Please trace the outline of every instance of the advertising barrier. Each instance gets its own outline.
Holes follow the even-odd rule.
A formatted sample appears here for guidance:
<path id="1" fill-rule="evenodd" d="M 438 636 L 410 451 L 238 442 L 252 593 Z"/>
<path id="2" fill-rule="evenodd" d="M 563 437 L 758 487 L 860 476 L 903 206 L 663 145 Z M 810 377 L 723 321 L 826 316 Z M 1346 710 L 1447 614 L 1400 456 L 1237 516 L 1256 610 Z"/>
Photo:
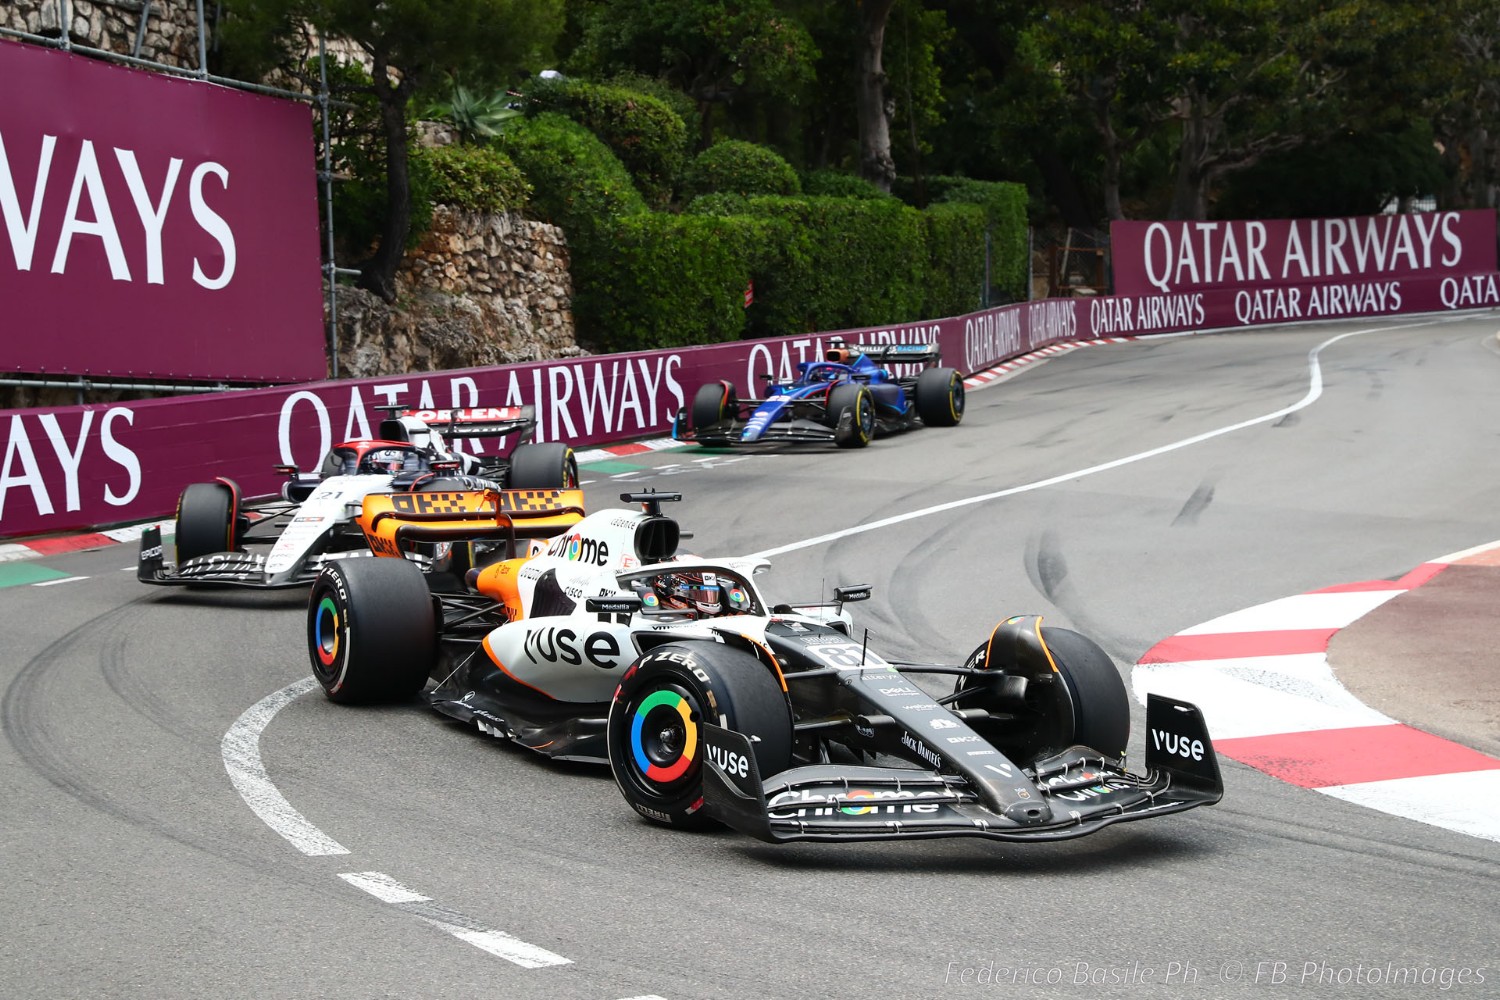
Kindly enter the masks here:
<path id="1" fill-rule="evenodd" d="M 164 378 L 205 381 L 298 382 L 326 374 L 316 176 L 311 111 L 305 104 L 108 64 L 44 47 L 0 40 L 0 93 L 26 97 L 0 103 L 0 372 L 13 373 Z"/>
<path id="2" fill-rule="evenodd" d="M 818 359 L 833 335 L 864 343 L 939 343 L 945 363 L 969 374 L 1057 342 L 1193 330 L 1248 328 L 1265 324 L 1500 307 L 1500 274 L 1494 273 L 1494 213 L 1483 213 L 1455 227 L 1465 260 L 1489 264 L 1488 272 L 1452 273 L 1435 252 L 1438 270 L 1258 287 L 1180 287 L 1106 297 L 1044 300 L 907 325 L 476 369 L 333 382 L 116 404 L 0 412 L 0 538 L 113 524 L 170 515 L 184 486 L 222 475 L 236 480 L 248 496 L 276 491 L 281 480 L 273 468 L 282 463 L 312 471 L 332 444 L 373 433 L 383 404 L 428 408 L 535 404 L 539 418 L 538 439 L 585 445 L 667 434 L 676 413 L 705 381 L 731 380 L 742 398 L 760 393 L 763 373 L 788 380 L 799 362 Z M 493 453 L 515 442 L 484 440 L 464 444 L 477 454 Z"/>

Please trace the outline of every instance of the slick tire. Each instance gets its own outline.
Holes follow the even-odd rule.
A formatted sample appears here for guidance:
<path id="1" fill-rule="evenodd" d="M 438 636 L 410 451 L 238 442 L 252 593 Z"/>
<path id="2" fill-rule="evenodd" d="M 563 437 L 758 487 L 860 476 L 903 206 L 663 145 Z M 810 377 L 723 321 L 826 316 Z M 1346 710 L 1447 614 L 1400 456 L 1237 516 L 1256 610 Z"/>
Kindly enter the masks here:
<path id="1" fill-rule="evenodd" d="M 618 786 L 628 803 L 647 820 L 677 828 L 700 829 L 714 824 L 701 813 L 703 753 L 700 727 L 705 720 L 751 737 L 761 779 L 785 770 L 791 761 L 792 721 L 785 695 L 771 670 L 749 653 L 709 641 L 661 645 L 642 656 L 626 673 L 610 708 L 607 732 L 608 756 Z"/>
<path id="2" fill-rule="evenodd" d="M 841 448 L 862 448 L 868 445 L 874 434 L 875 410 L 873 396 L 865 386 L 845 383 L 834 387 L 828 395 L 827 411 L 834 428 L 834 441 Z"/>
<path id="3" fill-rule="evenodd" d="M 344 704 L 406 701 L 417 694 L 425 685 L 436 658 L 436 612 L 425 578 L 416 565 L 400 558 L 356 558 L 331 562 L 316 580 L 310 595 L 307 619 L 307 641 L 312 672 L 330 700 Z"/>
<path id="4" fill-rule="evenodd" d="M 1028 686 L 1025 707 L 992 700 L 988 694 L 978 693 L 959 702 L 965 708 L 985 708 L 1000 714 L 1016 713 L 1024 719 L 1028 715 L 1035 719 L 1028 731 L 1025 723 L 1010 727 L 1011 734 L 1020 734 L 1022 763 L 1028 763 L 1078 744 L 1112 757 L 1124 758 L 1129 741 L 1131 727 L 1129 698 L 1121 676 L 1108 654 L 1088 637 L 1066 628 L 1042 627 L 1041 632 L 1057 668 L 1056 681 L 1043 684 L 1033 683 Z M 976 669 L 992 669 L 986 661 L 987 642 L 976 648 L 965 665 Z M 959 690 L 967 686 L 965 677 L 959 681 Z M 1009 744 L 1002 736 L 995 742 Z"/>
<path id="5" fill-rule="evenodd" d="M 925 426 L 950 427 L 958 425 L 963 417 L 965 401 L 963 380 L 955 368 L 928 368 L 919 373 L 915 386 L 914 393 L 916 411 Z"/>
<path id="6" fill-rule="evenodd" d="M 723 437 L 703 436 L 702 431 L 733 419 L 738 411 L 738 400 L 734 384 L 726 381 L 703 384 L 696 391 L 688 412 L 690 428 L 699 434 L 696 439 L 699 444 L 707 446 L 720 446 L 728 443 Z"/>
<path id="7" fill-rule="evenodd" d="M 572 489 L 578 486 L 579 476 L 576 458 L 572 449 L 567 444 L 555 443 L 529 443 L 518 446 L 511 457 L 507 486 L 511 489 Z"/>
<path id="8" fill-rule="evenodd" d="M 181 494 L 177 510 L 175 533 L 176 556 L 178 564 L 190 559 L 214 553 L 234 551 L 237 543 L 236 530 L 238 520 L 234 492 L 224 483 L 200 483 L 189 485 Z"/>

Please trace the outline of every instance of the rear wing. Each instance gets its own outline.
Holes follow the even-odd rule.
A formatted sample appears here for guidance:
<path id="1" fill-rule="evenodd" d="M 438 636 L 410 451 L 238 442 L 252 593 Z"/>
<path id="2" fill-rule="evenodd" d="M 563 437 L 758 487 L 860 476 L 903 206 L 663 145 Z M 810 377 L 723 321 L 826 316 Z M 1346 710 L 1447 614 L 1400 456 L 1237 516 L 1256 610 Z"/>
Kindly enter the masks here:
<path id="1" fill-rule="evenodd" d="M 487 490 L 467 491 L 428 491 L 366 495 L 358 522 L 373 552 L 382 556 L 401 556 L 414 542 L 457 542 L 493 539 L 513 542 L 517 538 L 548 538 L 562 533 L 582 519 L 585 514 L 583 492 L 576 489 L 548 490 Z"/>
<path id="2" fill-rule="evenodd" d="M 938 344 L 859 344 L 843 342 L 834 342 L 834 349 L 842 348 L 856 355 L 863 354 L 877 365 L 900 364 L 921 364 L 938 363 L 942 359 Z"/>
<path id="3" fill-rule="evenodd" d="M 463 408 L 457 409 L 401 409 L 399 415 L 403 417 L 411 417 L 421 421 L 449 438 L 498 437 L 520 432 L 522 444 L 532 439 L 536 425 L 535 407 L 529 404 L 520 406 Z"/>

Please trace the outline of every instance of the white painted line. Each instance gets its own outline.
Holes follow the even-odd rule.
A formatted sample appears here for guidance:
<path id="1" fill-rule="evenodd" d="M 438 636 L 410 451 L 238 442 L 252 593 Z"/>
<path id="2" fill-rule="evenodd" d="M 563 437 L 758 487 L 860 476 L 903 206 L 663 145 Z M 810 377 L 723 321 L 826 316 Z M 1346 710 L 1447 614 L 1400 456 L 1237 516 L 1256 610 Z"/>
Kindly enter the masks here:
<path id="1" fill-rule="evenodd" d="M 32 586 L 43 587 L 86 580 L 89 577 L 83 576 L 74 576 L 70 577 L 43 581 L 32 584 Z"/>
<path id="2" fill-rule="evenodd" d="M 39 554 L 33 549 L 25 545 L 6 543 L 8 544 L 0 544 L 0 562 L 13 561 L 34 558 Z"/>
<path id="3" fill-rule="evenodd" d="M 752 553 L 750 558 L 765 558 L 814 546 L 944 512 L 1045 488 L 1125 466 L 1260 424 L 1272 422 L 1309 406 L 1321 396 L 1323 387 L 1319 355 L 1326 348 L 1345 339 L 1369 333 L 1430 326 L 1439 321 L 1416 323 L 1349 331 L 1326 340 L 1309 352 L 1308 361 L 1310 386 L 1304 397 L 1296 403 L 1264 415 L 1203 433 L 1166 445 L 1085 468 L 999 491 L 969 497 L 913 511 Z"/>
<path id="4" fill-rule="evenodd" d="M 340 873 L 339 877 L 354 886 L 386 902 L 395 904 L 421 902 L 430 902 L 431 898 L 417 893 L 407 888 L 388 875 L 378 872 L 364 872 L 362 873 Z"/>
<path id="5" fill-rule="evenodd" d="M 1340 629 L 1404 592 L 1400 589 L 1374 591 L 1355 591 L 1305 594 L 1282 598 L 1249 608 L 1227 614 L 1184 630 L 1178 635 L 1188 635 L 1314 629 Z"/>
<path id="6" fill-rule="evenodd" d="M 1500 548 L 1500 541 L 1494 541 L 1457 552 L 1429 561 L 1435 563 L 1453 563 L 1469 557 Z"/>
<path id="7" fill-rule="evenodd" d="M 1474 771 L 1323 787 L 1314 790 L 1346 801 L 1478 838 L 1500 842 L 1500 770 Z"/>
<path id="8" fill-rule="evenodd" d="M 529 944 L 503 932 L 491 930 L 465 928 L 428 917 L 418 917 L 426 922 L 441 929 L 459 939 L 491 954 L 524 968 L 533 969 L 572 964 L 571 960 L 534 945 Z"/>
<path id="9" fill-rule="evenodd" d="M 341 855 L 351 853 L 311 823 L 286 800 L 267 776 L 259 751 L 260 736 L 279 710 L 296 698 L 318 687 L 315 678 L 307 677 L 277 691 L 248 708 L 227 731 L 221 743 L 221 752 L 226 770 L 232 783 L 240 795 L 260 819 L 304 854 L 312 856 Z"/>

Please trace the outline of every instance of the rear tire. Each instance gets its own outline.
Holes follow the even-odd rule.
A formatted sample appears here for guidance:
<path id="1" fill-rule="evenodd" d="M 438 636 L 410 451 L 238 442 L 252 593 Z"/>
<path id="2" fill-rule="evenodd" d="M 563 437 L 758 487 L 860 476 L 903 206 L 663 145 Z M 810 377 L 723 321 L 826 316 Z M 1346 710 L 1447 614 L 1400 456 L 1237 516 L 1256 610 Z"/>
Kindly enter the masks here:
<path id="1" fill-rule="evenodd" d="M 1122 678 L 1109 655 L 1088 637 L 1066 628 L 1042 627 L 1041 632 L 1058 670 L 1053 674 L 1019 664 L 997 665 L 1001 671 L 1029 678 L 1024 704 L 1003 703 L 993 694 L 977 692 L 958 703 L 965 708 L 985 708 L 997 713 L 1016 713 L 1022 720 L 999 723 L 992 742 L 1016 751 L 1019 763 L 1028 764 L 1078 744 L 1115 758 L 1124 758 L 1130 738 L 1130 701 Z M 989 642 L 976 648 L 965 665 L 980 670 L 993 669 L 986 661 Z M 971 686 L 968 678 L 960 678 L 958 690 Z"/>
<path id="2" fill-rule="evenodd" d="M 188 486 L 180 496 L 176 517 L 175 535 L 176 555 L 178 564 L 199 556 L 235 550 L 238 515 L 233 490 L 221 483 L 196 483 Z"/>
<path id="3" fill-rule="evenodd" d="M 409 699 L 422 690 L 436 661 L 436 614 L 424 575 L 413 563 L 397 558 L 355 558 L 330 563 L 315 581 L 308 604 L 307 638 L 311 670 L 330 700 L 340 703 L 394 702 Z"/>
<path id="4" fill-rule="evenodd" d="M 873 396 L 864 385 L 846 383 L 835 386 L 828 395 L 827 412 L 834 428 L 835 442 L 840 448 L 862 448 L 868 445 L 874 434 L 875 410 Z"/>
<path id="5" fill-rule="evenodd" d="M 662 645 L 641 656 L 625 675 L 609 710 L 607 736 L 608 756 L 619 789 L 635 811 L 655 823 L 696 830 L 713 824 L 701 811 L 703 754 L 700 726 L 706 720 L 751 737 L 758 770 L 763 779 L 786 769 L 791 762 L 792 722 L 785 695 L 769 668 L 749 653 L 716 643 L 688 642 Z"/>
<path id="6" fill-rule="evenodd" d="M 571 448 L 563 443 L 520 444 L 511 455 L 507 485 L 511 489 L 573 489 L 578 487 L 579 476 L 576 458 Z"/>
<path id="7" fill-rule="evenodd" d="M 965 401 L 963 380 L 955 368 L 928 368 L 919 373 L 914 390 L 915 402 L 918 415 L 925 425 L 936 427 L 949 427 L 958 425 L 963 416 Z"/>

